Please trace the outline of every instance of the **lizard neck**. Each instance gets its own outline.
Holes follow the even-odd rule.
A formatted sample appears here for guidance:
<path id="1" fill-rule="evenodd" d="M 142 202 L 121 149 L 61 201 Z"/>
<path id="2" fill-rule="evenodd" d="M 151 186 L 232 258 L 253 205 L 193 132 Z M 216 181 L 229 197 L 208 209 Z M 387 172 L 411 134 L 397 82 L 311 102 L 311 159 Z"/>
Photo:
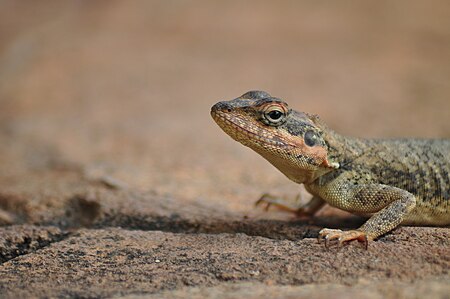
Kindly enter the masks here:
<path id="1" fill-rule="evenodd" d="M 316 125 L 321 127 L 321 128 L 324 133 L 324 140 L 326 141 L 328 149 L 327 157 L 330 163 L 337 163 L 342 166 L 356 159 L 365 153 L 369 145 L 370 141 L 366 139 L 344 136 L 339 134 L 332 130 L 322 123 L 316 123 Z M 326 169 L 318 172 L 318 176 L 315 178 L 330 172 L 334 169 Z"/>
<path id="2" fill-rule="evenodd" d="M 325 134 L 327 135 L 325 139 L 328 144 L 328 157 L 332 162 L 343 163 L 348 160 L 352 160 L 362 154 L 364 147 L 361 145 L 365 143 L 362 139 L 344 136 L 341 135 L 333 131 L 329 131 Z"/>

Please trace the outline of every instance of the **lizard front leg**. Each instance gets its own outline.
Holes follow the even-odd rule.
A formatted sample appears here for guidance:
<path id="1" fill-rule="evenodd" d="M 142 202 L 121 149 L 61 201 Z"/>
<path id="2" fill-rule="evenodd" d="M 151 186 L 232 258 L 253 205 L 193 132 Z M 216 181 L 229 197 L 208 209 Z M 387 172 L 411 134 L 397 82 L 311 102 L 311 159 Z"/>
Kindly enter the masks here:
<path id="1" fill-rule="evenodd" d="M 399 225 L 410 211 L 415 208 L 416 200 L 414 195 L 402 189 L 380 184 L 355 185 L 351 186 L 346 184 L 335 186 L 326 191 L 324 195 L 328 195 L 329 203 L 332 205 L 350 212 L 368 214 L 374 213 L 366 223 L 356 230 L 344 231 L 333 229 L 324 229 L 319 232 L 319 241 L 324 240 L 327 247 L 330 240 L 337 240 L 339 245 L 349 241 L 356 240 L 365 242 L 367 247 L 367 242 L 376 238 L 393 229 Z"/>

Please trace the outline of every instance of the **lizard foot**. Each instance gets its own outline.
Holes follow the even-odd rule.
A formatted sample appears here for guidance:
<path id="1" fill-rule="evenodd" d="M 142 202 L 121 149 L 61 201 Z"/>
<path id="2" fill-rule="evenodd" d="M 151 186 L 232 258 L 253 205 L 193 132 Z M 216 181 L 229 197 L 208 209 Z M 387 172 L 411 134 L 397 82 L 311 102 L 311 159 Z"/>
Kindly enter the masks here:
<path id="1" fill-rule="evenodd" d="M 278 197 L 266 193 L 261 196 L 261 198 L 256 201 L 255 204 L 256 207 L 262 204 L 264 204 L 264 210 L 267 211 L 272 206 L 274 206 L 279 209 L 290 213 L 294 213 L 297 216 L 312 216 L 301 208 L 290 205 L 286 202 L 286 200 L 281 199 Z M 296 199 L 296 201 L 300 201 L 300 194 Z"/>
<path id="2" fill-rule="evenodd" d="M 344 243 L 356 240 L 364 244 L 366 251 L 368 247 L 368 240 L 369 240 L 367 236 L 364 232 L 357 230 L 344 231 L 337 229 L 325 229 L 320 230 L 318 238 L 319 244 L 323 239 L 326 248 L 328 248 L 331 240 L 337 240 L 338 246 L 341 247 Z"/>

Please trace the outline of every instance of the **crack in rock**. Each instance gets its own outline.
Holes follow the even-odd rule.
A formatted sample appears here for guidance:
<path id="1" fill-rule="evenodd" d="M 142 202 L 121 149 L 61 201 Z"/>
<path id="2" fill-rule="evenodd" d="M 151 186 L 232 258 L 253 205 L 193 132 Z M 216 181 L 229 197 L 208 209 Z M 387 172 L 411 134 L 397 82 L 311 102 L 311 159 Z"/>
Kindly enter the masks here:
<path id="1" fill-rule="evenodd" d="M 42 227 L 26 225 L 16 225 L 7 227 L 0 228 L 0 264 L 2 264 L 19 256 L 20 256 L 35 252 L 40 249 L 44 248 L 54 243 L 62 241 L 70 235 L 67 231 L 63 231 L 56 227 Z"/>

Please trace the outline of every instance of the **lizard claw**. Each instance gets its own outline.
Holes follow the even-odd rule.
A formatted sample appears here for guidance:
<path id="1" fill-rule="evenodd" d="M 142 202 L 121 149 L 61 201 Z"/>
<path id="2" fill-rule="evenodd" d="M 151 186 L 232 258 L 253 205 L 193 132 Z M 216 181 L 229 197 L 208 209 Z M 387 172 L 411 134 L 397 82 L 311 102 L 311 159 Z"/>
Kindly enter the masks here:
<path id="1" fill-rule="evenodd" d="M 356 240 L 363 243 L 366 250 L 368 249 L 368 240 L 369 240 L 367 236 L 364 232 L 357 230 L 344 231 L 337 229 L 325 229 L 320 230 L 318 238 L 319 244 L 324 239 L 324 245 L 328 249 L 330 241 L 337 239 L 338 247 L 342 247 L 346 243 L 351 241 Z"/>

